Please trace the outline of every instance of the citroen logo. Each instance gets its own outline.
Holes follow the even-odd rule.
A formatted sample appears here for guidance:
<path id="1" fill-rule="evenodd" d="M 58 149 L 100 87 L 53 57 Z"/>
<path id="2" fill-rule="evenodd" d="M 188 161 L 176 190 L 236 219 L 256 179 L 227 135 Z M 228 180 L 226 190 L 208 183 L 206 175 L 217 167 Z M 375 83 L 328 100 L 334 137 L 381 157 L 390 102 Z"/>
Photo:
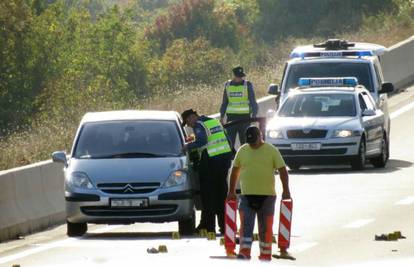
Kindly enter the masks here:
<path id="1" fill-rule="evenodd" d="M 303 129 L 303 133 L 308 134 L 310 133 L 311 129 Z"/>
<path id="2" fill-rule="evenodd" d="M 127 184 L 124 188 L 124 193 L 134 193 L 133 187 L 129 184 Z"/>

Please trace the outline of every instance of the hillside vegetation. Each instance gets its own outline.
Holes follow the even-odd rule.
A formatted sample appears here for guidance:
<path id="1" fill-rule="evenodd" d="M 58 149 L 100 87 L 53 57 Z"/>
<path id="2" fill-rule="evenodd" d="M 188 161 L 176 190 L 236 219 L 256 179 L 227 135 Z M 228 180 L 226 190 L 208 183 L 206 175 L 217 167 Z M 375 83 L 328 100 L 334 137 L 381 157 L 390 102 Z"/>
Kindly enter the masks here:
<path id="1" fill-rule="evenodd" d="M 243 65 L 259 97 L 264 95 L 268 84 L 280 78 L 280 71 L 292 47 L 335 37 L 358 41 L 368 41 L 388 46 L 414 34 L 414 3 L 410 0 L 244 0 L 54 0 L 10 0 L 0 2 L 0 155 L 0 169 L 5 169 L 49 158 L 52 151 L 59 150 L 69 151 L 77 126 L 84 112 L 125 109 L 164 109 L 180 111 L 184 108 L 192 107 L 203 113 L 216 113 L 220 103 L 224 81 L 231 77 L 231 68 L 237 64 Z"/>

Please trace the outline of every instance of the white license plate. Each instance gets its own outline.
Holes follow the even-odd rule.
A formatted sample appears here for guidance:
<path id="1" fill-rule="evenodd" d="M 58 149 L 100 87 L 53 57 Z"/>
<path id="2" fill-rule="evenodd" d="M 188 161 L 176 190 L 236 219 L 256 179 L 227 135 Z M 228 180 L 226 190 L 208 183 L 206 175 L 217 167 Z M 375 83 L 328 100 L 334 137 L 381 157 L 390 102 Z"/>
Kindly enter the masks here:
<path id="1" fill-rule="evenodd" d="M 111 207 L 117 208 L 130 207 L 147 207 L 148 205 L 148 199 L 111 199 Z"/>
<path id="2" fill-rule="evenodd" d="M 321 148 L 321 144 L 319 143 L 292 143 L 291 145 L 291 149 L 294 150 L 320 150 Z"/>

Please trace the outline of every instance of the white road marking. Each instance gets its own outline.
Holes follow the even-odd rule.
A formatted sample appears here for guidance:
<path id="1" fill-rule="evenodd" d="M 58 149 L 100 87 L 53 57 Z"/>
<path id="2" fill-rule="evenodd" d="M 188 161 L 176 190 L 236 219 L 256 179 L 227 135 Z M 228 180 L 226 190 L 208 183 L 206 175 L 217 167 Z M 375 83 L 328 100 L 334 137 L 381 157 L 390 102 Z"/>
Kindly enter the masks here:
<path id="1" fill-rule="evenodd" d="M 45 251 L 52 249 L 57 247 L 66 246 L 78 240 L 79 239 L 73 238 L 66 238 L 66 239 L 50 243 L 45 244 L 41 244 L 36 247 L 17 253 L 7 256 L 0 258 L 0 264 L 6 263 L 12 261 L 26 257 L 32 255 Z M 103 227 L 90 232 L 91 233 L 103 233 L 111 231 L 117 228 L 123 227 L 125 225 L 111 225 L 109 226 Z"/>
<path id="2" fill-rule="evenodd" d="M 360 228 L 374 221 L 374 219 L 361 219 L 354 221 L 348 224 L 343 226 L 343 228 Z"/>
<path id="3" fill-rule="evenodd" d="M 394 204 L 396 205 L 409 205 L 414 203 L 414 196 L 409 196 L 405 198 L 400 200 L 399 201 Z"/>
<path id="4" fill-rule="evenodd" d="M 297 245 L 291 247 L 291 249 L 287 250 L 291 253 L 299 253 L 309 249 L 319 244 L 316 242 L 304 242 Z"/>
<path id="5" fill-rule="evenodd" d="M 393 119 L 412 109 L 414 108 L 414 102 L 411 103 L 406 105 L 399 109 L 395 111 L 390 114 L 390 118 Z"/>

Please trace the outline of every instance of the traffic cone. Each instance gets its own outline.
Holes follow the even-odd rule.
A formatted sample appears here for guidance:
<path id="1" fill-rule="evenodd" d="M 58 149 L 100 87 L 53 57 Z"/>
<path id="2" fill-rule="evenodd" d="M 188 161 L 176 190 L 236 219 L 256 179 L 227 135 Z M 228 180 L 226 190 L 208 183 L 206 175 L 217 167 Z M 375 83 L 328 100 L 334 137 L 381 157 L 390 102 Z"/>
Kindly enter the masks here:
<path id="1" fill-rule="evenodd" d="M 236 200 L 226 200 L 225 203 L 225 227 L 224 244 L 227 256 L 235 255 L 236 242 L 237 222 L 237 205 Z"/>

